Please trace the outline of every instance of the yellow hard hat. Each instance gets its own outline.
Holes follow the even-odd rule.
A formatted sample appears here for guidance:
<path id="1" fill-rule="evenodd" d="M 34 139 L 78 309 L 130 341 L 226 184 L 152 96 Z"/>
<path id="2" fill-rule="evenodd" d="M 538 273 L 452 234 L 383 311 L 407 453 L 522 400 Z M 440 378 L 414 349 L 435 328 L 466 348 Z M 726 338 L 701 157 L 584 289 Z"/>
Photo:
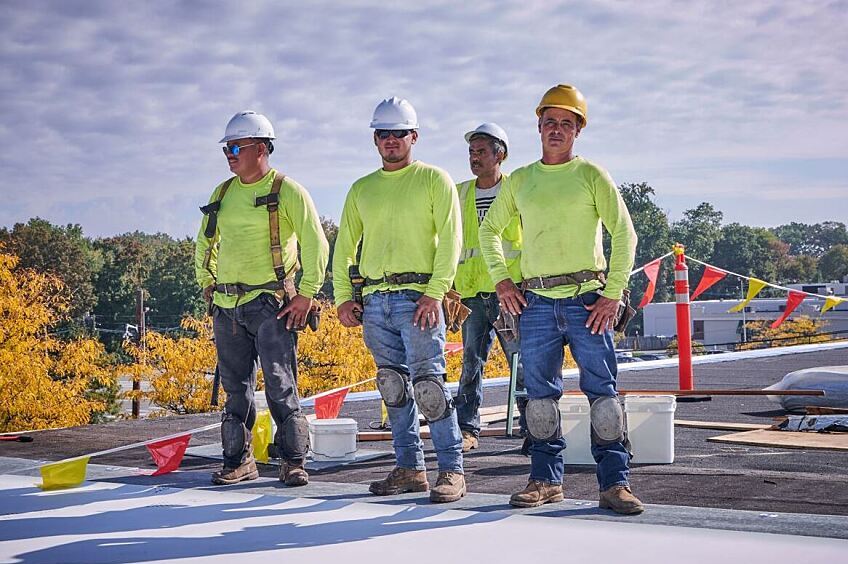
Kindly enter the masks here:
<path id="1" fill-rule="evenodd" d="M 541 117 L 544 109 L 549 107 L 553 107 L 568 110 L 576 114 L 582 118 L 582 127 L 585 127 L 587 123 L 587 104 L 585 98 L 579 90 L 571 85 L 559 84 L 549 89 L 543 96 L 536 110 L 537 117 Z"/>

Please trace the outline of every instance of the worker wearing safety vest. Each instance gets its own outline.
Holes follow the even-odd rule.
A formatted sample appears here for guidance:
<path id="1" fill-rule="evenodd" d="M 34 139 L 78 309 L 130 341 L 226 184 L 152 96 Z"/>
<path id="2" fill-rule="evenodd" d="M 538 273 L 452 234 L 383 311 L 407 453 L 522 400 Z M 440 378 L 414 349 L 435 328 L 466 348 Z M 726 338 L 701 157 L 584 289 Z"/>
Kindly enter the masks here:
<path id="1" fill-rule="evenodd" d="M 495 330 L 500 311 L 494 283 L 488 271 L 479 246 L 478 227 L 501 188 L 506 175 L 501 172 L 501 163 L 508 157 L 509 143 L 506 132 L 496 123 L 484 123 L 464 135 L 469 145 L 469 160 L 471 171 L 477 177 L 457 185 L 462 212 L 463 244 L 454 285 L 462 297 L 462 303 L 472 311 L 462 325 L 463 357 L 462 372 L 455 401 L 463 442 L 463 453 L 476 448 L 481 427 L 479 409 L 483 401 L 482 380 L 485 365 L 496 334 L 509 365 L 519 350 L 519 340 L 502 327 L 500 331 Z M 505 229 L 503 235 L 504 254 L 510 276 L 516 282 L 521 282 L 520 263 L 521 233 L 519 217 L 516 215 Z M 527 399 L 522 396 L 517 399 L 519 411 L 519 426 L 523 437 L 525 433 L 524 409 Z M 517 389 L 523 390 L 523 371 L 519 363 Z"/>
<path id="2" fill-rule="evenodd" d="M 354 182 L 346 198 L 335 247 L 333 263 L 334 294 L 341 323 L 350 328 L 362 324 L 364 340 L 377 365 L 377 387 L 387 407 L 397 464 L 385 479 L 371 483 L 370 490 L 375 495 L 393 495 L 406 492 L 421 492 L 429 490 L 418 420 L 419 411 L 427 419 L 439 467 L 438 480 L 430 492 L 431 502 L 453 502 L 466 495 L 460 432 L 452 398 L 445 386 L 446 369 L 444 352 L 446 326 L 441 304 L 453 281 L 461 245 L 460 209 L 454 183 L 444 170 L 412 159 L 412 149 L 418 138 L 418 117 L 409 101 L 393 97 L 379 103 L 372 118 L 373 140 L 382 159 L 382 168 Z M 353 287 L 352 267 L 356 268 L 364 288 Z"/>
<path id="3" fill-rule="evenodd" d="M 573 153 L 574 143 L 587 123 L 587 104 L 581 92 L 569 85 L 556 85 L 545 93 L 536 110 L 542 146 L 542 159 L 514 171 L 490 209 L 480 229 L 481 248 L 493 279 L 502 308 L 520 317 L 521 355 L 529 401 L 526 413 L 528 431 L 532 439 L 530 477 L 526 489 L 511 495 L 512 506 L 531 507 L 563 500 L 564 447 L 558 402 L 562 394 L 563 347 L 568 343 L 580 370 L 580 387 L 590 401 L 591 450 L 597 465 L 601 507 L 625 514 L 641 513 L 643 505 L 632 493 L 628 482 L 630 453 L 623 410 L 616 389 L 617 370 L 612 331 L 633 264 L 637 239 L 629 213 L 615 184 L 604 169 Z M 516 213 L 521 215 L 524 240 L 521 261 L 521 290 L 512 280 L 501 245 L 502 235 Z M 611 234 L 611 249 L 608 275 L 602 242 L 601 225 Z"/>
<path id="4" fill-rule="evenodd" d="M 296 331 L 314 319 L 314 295 L 322 285 L 328 258 L 328 245 L 312 200 L 304 187 L 269 166 L 269 157 L 273 150 L 274 131 L 268 119 L 252 111 L 243 111 L 231 118 L 221 143 L 230 168 L 235 175 L 216 188 L 208 205 L 201 208 L 205 215 L 198 234 L 195 258 L 196 277 L 210 305 L 221 380 L 226 396 L 221 432 L 224 459 L 223 468 L 212 475 L 213 484 L 230 484 L 257 478 L 258 474 L 251 446 L 252 428 L 256 418 L 254 395 L 257 355 L 263 371 L 267 402 L 276 426 L 275 446 L 282 459 L 280 480 L 290 486 L 305 485 L 309 480 L 303 464 L 308 448 L 308 426 L 299 404 L 297 385 Z M 303 272 L 297 289 L 293 280 L 298 267 L 298 243 L 300 244 Z"/>

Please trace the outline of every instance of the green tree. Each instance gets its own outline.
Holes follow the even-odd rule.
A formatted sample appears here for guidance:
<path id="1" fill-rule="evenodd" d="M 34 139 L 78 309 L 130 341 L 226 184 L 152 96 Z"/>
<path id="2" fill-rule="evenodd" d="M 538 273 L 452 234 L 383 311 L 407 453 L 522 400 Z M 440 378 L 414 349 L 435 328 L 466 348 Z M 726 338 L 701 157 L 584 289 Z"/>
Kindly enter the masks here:
<path id="1" fill-rule="evenodd" d="M 70 300 L 68 314 L 69 318 L 78 318 L 91 311 L 97 302 L 94 281 L 103 263 L 100 255 L 83 235 L 82 229 L 79 225 L 69 224 L 63 227 L 54 225 L 42 218 L 31 218 L 27 224 L 18 223 L 10 230 L 4 228 L 0 229 L 0 240 L 9 252 L 20 257 L 20 268 L 31 269 L 44 273 L 54 275 L 61 279 L 70 294 Z"/>
<path id="2" fill-rule="evenodd" d="M 322 228 L 329 244 L 329 258 L 326 272 L 325 281 L 320 291 L 323 294 L 331 300 L 333 297 L 332 272 L 332 264 L 333 260 L 335 243 L 338 235 L 339 227 L 331 218 L 323 216 L 320 219 Z"/>
<path id="3" fill-rule="evenodd" d="M 684 244 L 686 254 L 705 262 L 711 261 L 715 246 L 722 234 L 721 224 L 723 217 L 723 213 L 717 210 L 710 204 L 702 201 L 697 207 L 685 211 L 683 219 L 673 223 L 671 227 L 671 234 L 674 241 Z"/>
<path id="4" fill-rule="evenodd" d="M 832 247 L 824 253 L 819 261 L 819 269 L 822 279 L 826 281 L 839 281 L 844 279 L 848 274 L 848 244 L 839 244 Z"/>
<path id="5" fill-rule="evenodd" d="M 147 306 L 151 309 L 148 318 L 151 324 L 170 327 L 179 326 L 181 321 L 185 316 L 200 317 L 205 311 L 206 307 L 195 279 L 194 264 L 194 255 L 195 245 L 191 237 L 176 241 L 164 241 L 157 247 L 152 259 L 156 269 L 149 273 L 143 284 L 149 295 Z"/>
<path id="6" fill-rule="evenodd" d="M 819 280 L 819 261 L 815 256 L 804 255 L 790 256 L 780 265 L 779 274 L 779 279 L 782 284 L 790 284 L 810 282 L 815 282 Z"/>
<path id="7" fill-rule="evenodd" d="M 780 247 L 778 238 L 767 229 L 742 225 L 738 223 L 731 223 L 721 228 L 721 236 L 716 243 L 711 264 L 738 274 L 754 277 L 774 283 L 778 278 L 777 267 L 777 257 Z M 734 277 L 728 277 L 715 285 L 711 294 L 721 296 L 734 298 L 739 296 L 739 281 Z M 769 289 L 765 289 L 761 295 L 767 295 Z"/>
<path id="8" fill-rule="evenodd" d="M 848 244 L 848 232 L 844 223 L 833 221 L 829 221 L 812 225 L 794 222 L 776 227 L 772 231 L 778 238 L 790 245 L 790 255 L 808 255 L 816 257 L 820 257 L 834 245 Z"/>

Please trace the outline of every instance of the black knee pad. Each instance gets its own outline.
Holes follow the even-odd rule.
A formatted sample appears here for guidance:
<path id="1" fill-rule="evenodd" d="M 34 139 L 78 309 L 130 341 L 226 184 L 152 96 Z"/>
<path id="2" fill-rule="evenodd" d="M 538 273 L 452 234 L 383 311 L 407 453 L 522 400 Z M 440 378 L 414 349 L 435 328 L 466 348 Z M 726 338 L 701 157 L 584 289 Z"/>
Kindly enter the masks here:
<path id="1" fill-rule="evenodd" d="M 236 458 L 240 456 L 248 449 L 251 442 L 252 435 L 245 425 L 239 418 L 232 414 L 224 413 L 222 417 L 221 430 L 222 445 L 225 457 L 230 458 Z"/>
<path id="2" fill-rule="evenodd" d="M 283 459 L 299 461 L 306 457 L 309 447 L 309 428 L 308 421 L 301 411 L 291 413 L 286 420 L 281 424 L 280 435 L 283 441 L 281 454 Z"/>

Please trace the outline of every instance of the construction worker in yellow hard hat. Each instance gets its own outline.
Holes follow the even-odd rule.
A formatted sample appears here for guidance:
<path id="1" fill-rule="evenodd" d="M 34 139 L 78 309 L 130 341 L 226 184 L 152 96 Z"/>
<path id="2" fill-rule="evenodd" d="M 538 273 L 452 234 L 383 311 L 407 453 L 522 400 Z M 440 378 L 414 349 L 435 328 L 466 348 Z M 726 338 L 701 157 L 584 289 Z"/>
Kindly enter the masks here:
<path id="1" fill-rule="evenodd" d="M 444 353 L 446 324 L 441 305 L 453 282 L 461 244 L 459 203 L 453 181 L 443 169 L 414 160 L 411 152 L 418 139 L 418 115 L 406 99 L 394 97 L 383 100 L 375 109 L 372 121 L 373 141 L 382 160 L 382 167 L 353 183 L 345 201 L 334 252 L 333 267 L 334 294 L 341 323 L 349 327 L 362 325 L 365 342 L 377 364 L 377 387 L 387 407 L 397 464 L 386 478 L 371 483 L 369 491 L 380 496 L 429 491 L 431 502 L 453 502 L 466 494 L 460 432 L 452 397 L 445 387 L 446 370 Z M 430 489 L 424 462 L 423 443 L 419 435 L 418 412 L 426 418 L 436 452 L 439 473 L 436 484 Z M 365 286 L 360 292 L 353 287 L 350 267 L 356 266 Z M 357 294 L 364 294 L 359 304 Z"/>
<path id="2" fill-rule="evenodd" d="M 590 401 L 591 443 L 600 489 L 600 506 L 626 515 L 643 512 L 643 504 L 632 494 L 629 484 L 630 453 L 623 410 L 616 389 L 616 360 L 612 334 L 634 261 L 637 239 L 629 213 L 615 184 L 606 170 L 574 153 L 575 142 L 588 123 L 587 101 L 574 86 L 559 84 L 546 91 L 536 109 L 542 148 L 542 159 L 513 171 L 480 227 L 480 243 L 502 307 L 520 317 L 521 351 L 528 402 L 526 415 L 528 431 L 532 439 L 530 479 L 526 488 L 510 497 L 512 506 L 530 507 L 563 500 L 564 447 L 558 402 L 562 394 L 563 345 L 568 344 L 580 370 L 580 387 Z M 516 213 L 521 217 L 524 243 L 521 261 L 522 287 L 513 283 L 502 248 L 503 233 Z M 604 256 L 601 235 L 601 225 L 609 232 L 612 244 L 608 263 Z"/>
<path id="3" fill-rule="evenodd" d="M 290 486 L 306 485 L 308 478 L 304 463 L 308 448 L 308 423 L 300 408 L 296 378 L 296 331 L 313 319 L 314 295 L 322 285 L 328 258 L 328 245 L 314 205 L 306 189 L 269 165 L 275 134 L 268 118 L 250 110 L 233 115 L 220 142 L 233 176 L 215 188 L 209 203 L 201 208 L 204 214 L 197 240 L 195 260 L 196 278 L 210 304 L 221 382 L 227 395 L 221 429 L 224 462 L 221 470 L 212 473 L 213 484 L 231 484 L 259 477 L 251 444 L 251 431 L 256 418 L 254 395 L 257 356 L 263 370 L 267 403 L 277 428 L 275 444 L 282 459 L 280 480 Z M 303 273 L 296 288 L 294 278 L 298 268 L 298 242 Z"/>

